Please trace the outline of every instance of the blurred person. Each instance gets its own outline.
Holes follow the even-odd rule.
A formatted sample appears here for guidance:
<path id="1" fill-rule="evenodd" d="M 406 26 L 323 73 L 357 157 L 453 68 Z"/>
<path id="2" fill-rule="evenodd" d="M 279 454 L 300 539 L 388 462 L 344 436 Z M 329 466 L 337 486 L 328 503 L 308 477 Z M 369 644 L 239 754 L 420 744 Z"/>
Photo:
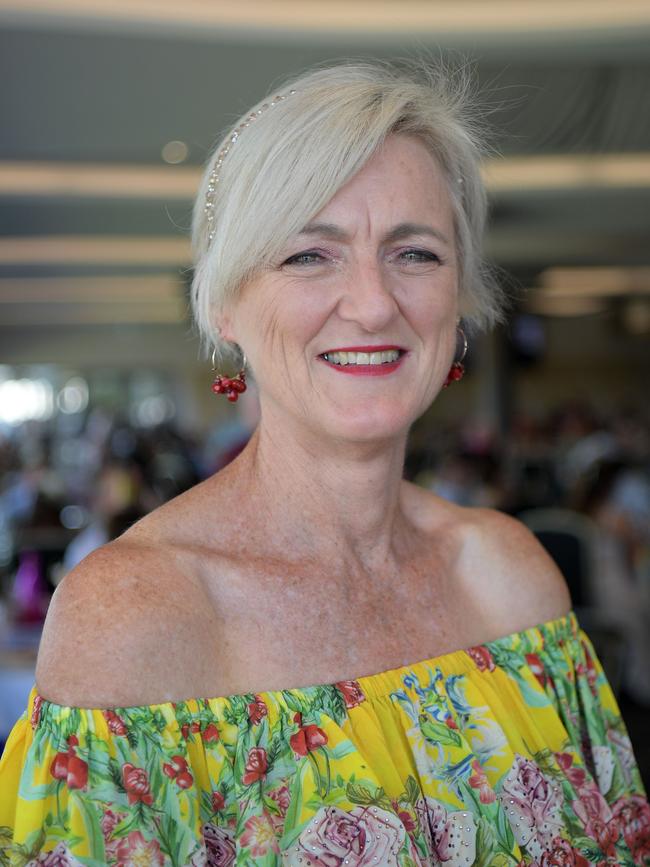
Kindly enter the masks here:
<path id="1" fill-rule="evenodd" d="M 248 384 L 246 394 L 236 403 L 236 416 L 228 423 L 221 423 L 216 426 L 208 437 L 203 450 L 202 463 L 206 476 L 224 468 L 242 452 L 259 422 L 260 413 L 259 402 L 255 382 Z"/>
<path id="2" fill-rule="evenodd" d="M 623 685 L 627 694 L 639 704 L 650 707 L 650 599 L 647 566 L 650 555 L 650 480 L 644 469 L 622 458 L 598 461 L 583 481 L 582 494 L 575 493 L 578 510 L 589 516 L 595 524 L 592 586 L 593 604 L 625 637 L 626 663 L 622 676 Z"/>
<path id="3" fill-rule="evenodd" d="M 89 522 L 75 537 L 66 548 L 63 559 L 63 573 L 69 572 L 91 553 L 116 537 L 111 534 L 110 527 L 115 518 L 123 512 L 136 509 L 141 500 L 142 479 L 139 470 L 130 462 L 113 458 L 101 467 L 94 483 Z M 142 517 L 145 512 L 145 508 L 138 508 L 138 517 Z"/>
<path id="4" fill-rule="evenodd" d="M 650 812 L 617 706 L 593 650 L 574 617 L 563 578 L 536 540 L 519 522 L 495 510 L 457 506 L 402 479 L 408 429 L 442 390 L 461 378 L 467 328 L 486 327 L 503 316 L 504 298 L 481 264 L 480 248 L 485 212 L 476 129 L 482 119 L 467 100 L 464 81 L 440 70 L 368 62 L 335 65 L 306 73 L 251 109 L 209 159 L 195 208 L 193 309 L 202 332 L 222 364 L 232 357 L 242 369 L 235 375 L 217 374 L 213 389 L 235 402 L 253 372 L 259 390 L 261 421 L 241 454 L 218 473 L 156 510 L 65 577 L 49 610 L 30 705 L 9 738 L 0 769 L 5 850 L 43 863 L 343 865 L 587 864 L 583 852 L 613 863 L 639 863 L 650 851 Z"/>

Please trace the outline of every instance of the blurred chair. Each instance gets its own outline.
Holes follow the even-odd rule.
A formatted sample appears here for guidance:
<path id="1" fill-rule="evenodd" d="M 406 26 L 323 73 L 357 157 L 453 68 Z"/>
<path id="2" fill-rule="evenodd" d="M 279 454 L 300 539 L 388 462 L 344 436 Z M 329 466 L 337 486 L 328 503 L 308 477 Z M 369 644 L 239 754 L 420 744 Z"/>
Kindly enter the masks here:
<path id="1" fill-rule="evenodd" d="M 626 638 L 618 619 L 600 605 L 595 581 L 598 527 L 590 518 L 571 510 L 559 508 L 536 508 L 520 512 L 517 516 L 535 535 L 555 562 L 565 578 L 572 598 L 573 607 L 581 625 L 592 641 L 614 692 L 618 695 L 621 687 L 626 649 Z"/>

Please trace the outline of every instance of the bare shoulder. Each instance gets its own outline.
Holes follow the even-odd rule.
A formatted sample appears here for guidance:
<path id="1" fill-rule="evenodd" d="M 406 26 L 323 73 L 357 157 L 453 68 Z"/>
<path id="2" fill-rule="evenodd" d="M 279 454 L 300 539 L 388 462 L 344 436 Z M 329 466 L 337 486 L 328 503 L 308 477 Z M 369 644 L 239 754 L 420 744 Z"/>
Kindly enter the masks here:
<path id="1" fill-rule="evenodd" d="M 199 586 L 177 564 L 173 551 L 141 541 L 124 537 L 95 551 L 65 577 L 54 594 L 45 623 L 36 668 L 36 686 L 42 697 L 59 704 L 91 708 L 150 704 L 177 698 L 187 698 L 190 671 L 196 678 L 197 646 L 210 632 L 210 612 L 202 602 Z"/>
<path id="2" fill-rule="evenodd" d="M 565 580 L 555 563 L 531 531 L 520 520 L 494 509 L 461 507 L 423 489 L 409 486 L 408 499 L 411 514 L 417 517 L 419 527 L 431 540 L 437 551 L 444 551 L 462 589 L 461 597 L 472 611 L 479 611 L 495 636 L 508 634 L 564 615 L 571 609 L 571 601 Z"/>
<path id="3" fill-rule="evenodd" d="M 571 610 L 571 600 L 565 579 L 553 560 L 530 530 L 518 519 L 494 509 L 454 507 L 460 510 L 459 515 L 462 538 L 461 573 L 468 578 L 484 609 L 489 612 L 490 621 L 499 634 L 507 634 L 563 616 Z"/>

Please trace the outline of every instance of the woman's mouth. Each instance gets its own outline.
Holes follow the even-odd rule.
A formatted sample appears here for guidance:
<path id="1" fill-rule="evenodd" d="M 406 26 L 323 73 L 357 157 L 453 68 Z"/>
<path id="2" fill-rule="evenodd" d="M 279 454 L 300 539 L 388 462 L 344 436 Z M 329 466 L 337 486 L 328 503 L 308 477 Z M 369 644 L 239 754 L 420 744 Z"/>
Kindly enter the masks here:
<path id="1" fill-rule="evenodd" d="M 389 347 L 382 346 L 378 347 L 355 347 L 343 349 L 329 350 L 319 356 L 329 367 L 343 373 L 370 376 L 388 375 L 397 369 L 406 353 L 398 347 L 391 346 Z"/>

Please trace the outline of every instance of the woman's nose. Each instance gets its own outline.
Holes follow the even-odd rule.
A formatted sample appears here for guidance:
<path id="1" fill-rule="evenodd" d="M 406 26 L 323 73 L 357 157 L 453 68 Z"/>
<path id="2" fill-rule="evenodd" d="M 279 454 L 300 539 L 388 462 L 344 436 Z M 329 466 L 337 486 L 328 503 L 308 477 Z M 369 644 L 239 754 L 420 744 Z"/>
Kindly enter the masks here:
<path id="1" fill-rule="evenodd" d="M 398 306 L 393 295 L 387 277 L 378 265 L 374 264 L 357 267 L 346 279 L 345 288 L 338 306 L 338 312 L 342 319 L 356 322 L 369 332 L 382 330 L 394 317 L 398 310 Z"/>

